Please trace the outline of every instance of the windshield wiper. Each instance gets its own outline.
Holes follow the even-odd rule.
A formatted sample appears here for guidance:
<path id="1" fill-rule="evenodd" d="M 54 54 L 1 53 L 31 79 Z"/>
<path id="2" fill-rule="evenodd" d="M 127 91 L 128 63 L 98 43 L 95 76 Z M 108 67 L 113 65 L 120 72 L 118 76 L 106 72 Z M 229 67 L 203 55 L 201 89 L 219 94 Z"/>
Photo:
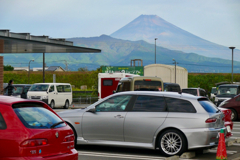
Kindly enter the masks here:
<path id="1" fill-rule="evenodd" d="M 50 128 L 53 128 L 60 124 L 64 123 L 64 121 L 59 121 L 61 122 L 58 122 L 52 125 Z"/>

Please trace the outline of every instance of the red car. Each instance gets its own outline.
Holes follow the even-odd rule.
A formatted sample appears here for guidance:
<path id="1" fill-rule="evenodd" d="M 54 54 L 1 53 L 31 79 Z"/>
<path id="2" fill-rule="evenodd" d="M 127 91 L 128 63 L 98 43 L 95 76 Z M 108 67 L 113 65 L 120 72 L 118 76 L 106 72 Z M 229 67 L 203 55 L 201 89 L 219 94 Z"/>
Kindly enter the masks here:
<path id="1" fill-rule="evenodd" d="M 78 152 L 74 148 L 74 134 L 71 128 L 45 103 L 40 101 L 28 100 L 17 98 L 5 96 L 0 96 L 0 159 L 3 160 L 70 160 L 78 160 Z"/>
<path id="2" fill-rule="evenodd" d="M 226 137 L 229 137 L 233 135 L 231 132 L 233 128 L 233 123 L 231 119 L 232 111 L 229 109 L 221 108 L 217 108 L 219 109 L 223 112 L 225 116 L 224 121 L 225 119 L 225 124 L 224 122 L 226 129 L 227 127 L 227 132 Z"/>

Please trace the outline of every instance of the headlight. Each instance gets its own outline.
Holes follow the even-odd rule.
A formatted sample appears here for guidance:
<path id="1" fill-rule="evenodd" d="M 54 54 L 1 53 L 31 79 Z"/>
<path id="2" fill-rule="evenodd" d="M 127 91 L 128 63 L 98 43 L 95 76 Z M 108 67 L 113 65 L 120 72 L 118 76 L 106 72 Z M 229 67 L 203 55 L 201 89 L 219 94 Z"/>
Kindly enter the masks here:
<path id="1" fill-rule="evenodd" d="M 42 96 L 42 99 L 48 99 L 48 96 Z"/>
<path id="2" fill-rule="evenodd" d="M 27 99 L 31 99 L 31 96 L 27 96 Z"/>

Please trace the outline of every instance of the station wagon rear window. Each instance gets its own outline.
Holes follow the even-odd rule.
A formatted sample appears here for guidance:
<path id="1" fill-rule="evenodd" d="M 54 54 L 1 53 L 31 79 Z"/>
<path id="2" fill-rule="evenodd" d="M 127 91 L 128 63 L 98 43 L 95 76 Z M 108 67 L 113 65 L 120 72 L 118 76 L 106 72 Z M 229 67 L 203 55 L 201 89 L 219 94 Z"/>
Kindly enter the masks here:
<path id="1" fill-rule="evenodd" d="M 202 107 L 209 113 L 217 113 L 219 110 L 213 103 L 207 100 L 203 99 L 200 99 L 198 100 Z"/>
<path id="2" fill-rule="evenodd" d="M 0 130 L 6 129 L 7 127 L 5 122 L 1 113 L 0 114 Z"/>
<path id="3" fill-rule="evenodd" d="M 52 112 L 45 108 L 41 107 L 21 107 L 19 108 L 15 106 L 16 107 L 13 107 L 15 112 L 21 121 L 27 128 L 36 129 L 48 129 L 52 127 L 55 124 L 62 121 L 59 117 L 58 117 Z M 54 128 L 58 128 L 66 126 L 66 124 L 64 123 L 62 123 L 58 125 Z"/>

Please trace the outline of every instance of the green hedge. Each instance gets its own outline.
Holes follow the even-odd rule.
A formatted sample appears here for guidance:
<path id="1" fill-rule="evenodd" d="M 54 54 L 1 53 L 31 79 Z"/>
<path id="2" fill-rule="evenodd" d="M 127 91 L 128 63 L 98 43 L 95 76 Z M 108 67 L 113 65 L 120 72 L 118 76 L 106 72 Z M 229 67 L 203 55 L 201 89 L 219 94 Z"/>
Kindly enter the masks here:
<path id="1" fill-rule="evenodd" d="M 74 72 L 46 72 L 45 77 L 45 82 L 53 82 L 53 74 L 56 74 L 56 82 L 61 83 L 70 83 L 70 84 L 75 86 L 75 90 L 80 90 L 81 85 L 87 85 L 88 89 L 88 90 L 92 90 L 92 86 L 94 86 L 96 93 L 94 94 L 97 94 L 98 79 L 98 74 L 101 70 L 95 70 L 97 71 L 80 72 L 82 71 Z M 216 83 L 224 81 L 231 81 L 231 74 L 224 74 L 218 73 L 220 74 L 215 73 L 203 74 L 189 73 L 188 78 L 188 87 L 199 87 L 204 89 L 209 92 L 210 90 L 211 92 L 211 87 L 215 86 L 215 82 Z M 28 82 L 28 72 L 6 71 L 4 73 L 4 82 L 7 83 L 10 79 L 14 79 L 15 84 L 27 84 Z M 37 83 L 41 83 L 43 78 L 42 72 L 31 72 L 30 77 L 30 84 Z M 234 82 L 240 82 L 240 74 L 234 74 Z"/>

